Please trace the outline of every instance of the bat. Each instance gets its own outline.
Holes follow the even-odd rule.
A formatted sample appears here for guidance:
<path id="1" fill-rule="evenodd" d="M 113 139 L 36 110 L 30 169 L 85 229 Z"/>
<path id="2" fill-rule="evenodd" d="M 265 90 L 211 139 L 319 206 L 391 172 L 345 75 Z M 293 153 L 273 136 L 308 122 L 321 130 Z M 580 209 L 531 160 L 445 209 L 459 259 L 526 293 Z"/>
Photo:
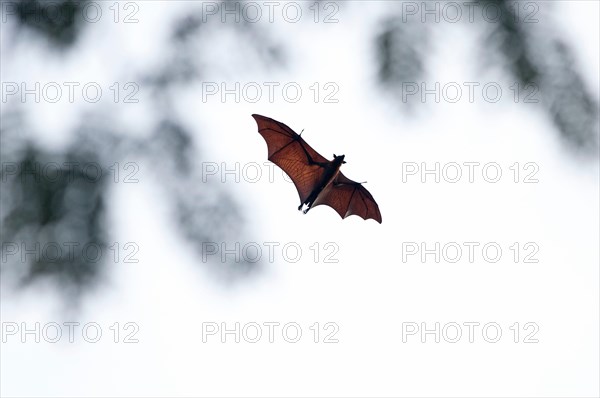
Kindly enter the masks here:
<path id="1" fill-rule="evenodd" d="M 351 215 L 357 215 L 365 220 L 373 219 L 381 224 L 382 220 L 379 208 L 373 197 L 362 184 L 351 180 L 344 176 L 340 169 L 345 162 L 345 155 L 336 156 L 330 161 L 325 158 L 308 145 L 302 137 L 285 124 L 264 116 L 252 114 L 258 126 L 258 131 L 266 141 L 268 149 L 268 160 L 276 164 L 290 177 L 298 192 L 301 202 L 297 210 L 302 210 L 304 204 L 308 207 L 302 213 L 306 214 L 313 206 L 326 205 L 334 209 L 343 219 Z"/>

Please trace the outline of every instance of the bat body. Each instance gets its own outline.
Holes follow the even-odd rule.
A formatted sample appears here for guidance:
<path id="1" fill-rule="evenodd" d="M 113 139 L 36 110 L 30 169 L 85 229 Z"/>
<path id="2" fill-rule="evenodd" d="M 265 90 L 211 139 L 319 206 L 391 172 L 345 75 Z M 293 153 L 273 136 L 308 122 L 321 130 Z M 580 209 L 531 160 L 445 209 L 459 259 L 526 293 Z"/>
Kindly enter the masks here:
<path id="1" fill-rule="evenodd" d="M 313 207 L 320 205 L 327 205 L 331 207 L 343 218 L 352 215 L 357 215 L 365 220 L 371 218 L 381 223 L 382 219 L 378 206 L 372 196 L 360 183 L 350 180 L 341 173 L 340 169 L 344 162 L 345 155 L 336 156 L 330 161 L 322 156 L 306 143 L 303 138 L 286 125 L 275 120 L 261 115 L 253 114 L 258 126 L 258 131 L 266 141 L 268 149 L 268 159 L 280 167 L 291 179 L 298 191 L 301 202 L 298 211 L 306 204 L 305 214 Z"/>

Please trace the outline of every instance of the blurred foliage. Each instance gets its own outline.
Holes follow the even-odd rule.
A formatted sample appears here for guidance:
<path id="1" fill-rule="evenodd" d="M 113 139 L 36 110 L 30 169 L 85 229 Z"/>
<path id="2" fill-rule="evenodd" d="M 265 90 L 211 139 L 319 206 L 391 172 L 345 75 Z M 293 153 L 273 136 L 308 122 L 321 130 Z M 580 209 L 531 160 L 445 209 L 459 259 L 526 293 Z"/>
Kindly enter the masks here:
<path id="1" fill-rule="evenodd" d="M 485 0 L 481 4 L 491 3 L 501 11 L 499 23 L 490 25 L 494 28 L 485 44 L 504 55 L 506 61 L 513 76 L 521 83 L 520 87 L 525 88 L 529 83 L 539 87 L 543 105 L 555 125 L 567 142 L 576 147 L 595 154 L 599 144 L 599 105 L 585 85 L 582 76 L 574 67 L 574 56 L 567 44 L 545 25 L 537 23 L 524 23 L 524 18 L 515 14 L 515 2 L 508 0 Z"/>
<path id="2" fill-rule="evenodd" d="M 170 199 L 172 206 L 171 218 L 177 221 L 179 230 L 201 257 L 205 242 L 223 242 L 239 240 L 243 236 L 245 223 L 237 202 L 228 191 L 223 189 L 221 184 L 216 184 L 203 179 L 201 165 L 189 131 L 175 120 L 171 115 L 167 115 L 163 121 L 159 123 L 150 140 L 139 143 L 139 152 L 153 161 L 155 171 Z M 258 268 L 260 264 L 243 261 L 237 261 L 206 263 L 221 281 L 233 281 Z"/>
<path id="3" fill-rule="evenodd" d="M 49 280 L 58 284 L 64 292 L 83 293 L 101 280 L 108 261 L 112 261 L 110 247 L 112 240 L 105 224 L 112 173 L 109 169 L 115 162 L 133 159 L 150 166 L 165 193 L 182 236 L 190 242 L 201 258 L 204 242 L 220 242 L 241 240 L 245 224 L 238 205 L 229 192 L 220 185 L 202 182 L 200 159 L 189 129 L 184 126 L 175 110 L 177 93 L 180 89 L 200 80 L 204 59 L 196 55 L 199 39 L 207 30 L 224 28 L 222 24 L 202 24 L 190 7 L 190 12 L 174 25 L 170 48 L 164 49 L 164 65 L 140 71 L 143 89 L 152 92 L 150 107 L 156 114 L 157 125 L 147 139 L 132 138 L 126 131 L 118 132 L 118 127 L 100 106 L 85 117 L 77 128 L 76 141 L 63 153 L 49 153 L 35 142 L 24 139 L 27 123 L 16 110 L 3 107 L 0 154 L 2 161 L 18 165 L 19 173 L 2 174 L 0 213 L 3 257 L 8 243 L 24 244 L 29 249 L 39 244 L 41 248 L 51 242 L 61 244 L 73 242 L 80 248 L 87 245 L 97 247 L 104 253 L 100 261 L 92 261 L 80 251 L 74 251 L 77 255 L 52 261 L 31 255 L 21 258 L 21 251 L 2 263 L 2 275 L 16 278 L 20 286 L 27 286 L 38 280 Z M 18 23 L 17 29 L 30 29 L 59 49 L 68 51 L 80 33 L 82 11 L 87 1 L 52 1 L 25 0 L 11 5 L 16 7 L 8 12 Z M 281 50 L 256 25 L 244 23 L 225 26 L 234 30 L 266 62 L 281 63 Z M 101 166 L 103 178 L 92 183 L 80 168 L 72 174 L 61 169 L 56 179 L 51 181 L 39 170 L 50 162 L 61 164 L 72 161 L 87 164 L 93 163 Z M 256 269 L 261 264 L 236 261 L 226 263 L 216 262 L 204 264 L 223 281 L 232 281 Z"/>
<path id="4" fill-rule="evenodd" d="M 379 60 L 378 71 L 378 78 L 382 84 L 381 88 L 394 93 L 401 93 L 402 82 L 413 82 L 424 78 L 424 72 L 425 55 L 423 50 L 427 45 L 429 37 L 426 25 L 419 23 L 411 23 L 401 22 L 401 17 L 389 17 L 382 22 L 383 30 L 375 37 L 377 59 Z"/>
<path id="5" fill-rule="evenodd" d="M 55 0 L 51 1 L 43 0 L 21 0 L 17 2 L 10 2 L 7 7 L 15 7 L 14 13 L 22 27 L 31 29 L 58 46 L 68 46 L 74 43 L 78 35 L 78 31 L 81 26 L 83 16 L 82 11 L 90 0 Z M 13 10 L 8 10 L 12 13 Z"/>
<path id="6" fill-rule="evenodd" d="M 4 161 L 0 175 L 2 187 L 3 222 L 1 227 L 3 258 L 2 264 L 3 272 L 9 264 L 16 273 L 21 284 L 27 285 L 41 277 L 49 276 L 56 280 L 65 292 L 77 294 L 94 283 L 99 275 L 103 261 L 98 261 L 107 251 L 104 217 L 106 180 L 107 170 L 102 170 L 97 158 L 93 152 L 83 152 L 75 145 L 62 154 L 50 154 L 27 142 L 23 142 L 22 150 L 17 158 L 12 154 L 12 162 Z M 0 132 L 3 141 L 7 140 L 5 129 Z M 84 167 L 80 165 L 94 165 L 94 167 Z"/>
<path id="7" fill-rule="evenodd" d="M 248 48 L 251 52 L 247 53 L 240 51 L 233 52 L 242 55 L 256 54 L 262 62 L 262 67 L 268 69 L 286 67 L 286 47 L 282 46 L 262 24 L 252 23 L 244 17 L 241 5 L 243 1 L 226 0 L 228 1 L 210 2 L 214 7 L 215 17 L 203 19 L 201 10 L 191 11 L 176 21 L 172 36 L 174 44 L 182 46 L 188 51 L 181 53 L 186 56 L 195 58 L 196 46 L 203 36 L 212 30 L 225 29 L 232 31 L 235 35 L 240 49 Z M 218 16 L 222 14 L 225 9 L 229 12 L 224 24 Z"/>
<path id="8" fill-rule="evenodd" d="M 479 16 L 477 23 L 468 23 L 471 29 L 489 29 L 486 40 L 481 42 L 481 52 L 488 52 L 484 57 L 474 54 L 475 61 L 495 59 L 507 66 L 507 72 L 518 82 L 523 95 L 528 94 L 526 90 L 532 86 L 538 88 L 543 108 L 571 148 L 580 149 L 587 154 L 597 154 L 599 142 L 599 105 L 586 86 L 580 73 L 576 70 L 573 52 L 548 24 L 524 22 L 524 15 L 515 15 L 515 6 L 519 4 L 513 0 L 484 0 L 470 4 L 475 10 L 473 15 Z M 399 94 L 403 83 L 423 80 L 427 55 L 423 50 L 429 42 L 428 25 L 432 24 L 433 18 L 426 19 L 426 24 L 412 16 L 408 18 L 401 13 L 386 17 L 382 24 L 385 28 L 375 37 L 375 52 L 377 56 L 379 81 L 383 90 Z M 481 19 L 482 9 L 489 5 L 499 11 L 499 20 L 490 23 Z M 408 100 L 413 100 L 419 96 L 409 96 Z M 409 112 L 412 107 L 405 107 Z"/>
<path id="9" fill-rule="evenodd" d="M 151 138 L 146 140 L 118 137 L 101 126 L 81 127 L 76 139 L 64 153 L 50 153 L 38 147 L 35 143 L 19 138 L 18 133 L 22 128 L 17 117 L 0 131 L 0 156 L 3 165 L 1 175 L 1 208 L 2 272 L 24 287 L 44 278 L 57 283 L 72 298 L 87 291 L 101 281 L 107 264 L 115 261 L 113 243 L 106 222 L 107 197 L 113 184 L 114 166 L 135 158 L 137 165 L 150 165 L 171 204 L 173 218 L 178 224 L 183 237 L 192 242 L 200 259 L 204 242 L 219 242 L 238 239 L 243 232 L 244 222 L 237 204 L 221 186 L 202 182 L 201 170 L 189 131 L 170 118 L 160 122 Z M 261 264 L 241 261 L 205 263 L 221 281 L 232 281 L 253 270 Z M 56 247 L 60 248 L 60 257 L 56 258 Z M 146 183 L 150 174 L 144 173 Z"/>

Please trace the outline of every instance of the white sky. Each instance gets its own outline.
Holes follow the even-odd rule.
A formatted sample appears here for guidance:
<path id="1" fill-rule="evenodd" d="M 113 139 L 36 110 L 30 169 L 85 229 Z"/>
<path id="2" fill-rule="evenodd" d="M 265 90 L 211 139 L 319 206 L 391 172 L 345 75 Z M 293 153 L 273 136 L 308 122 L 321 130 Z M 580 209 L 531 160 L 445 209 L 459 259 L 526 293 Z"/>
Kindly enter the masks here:
<path id="1" fill-rule="evenodd" d="M 297 82 L 305 93 L 299 102 L 209 101 L 203 104 L 200 84 L 185 87 L 175 98 L 176 111 L 195 135 L 198 159 L 231 165 L 266 162 L 266 147 L 250 115 L 257 112 L 288 124 L 325 156 L 346 154 L 345 175 L 364 182 L 379 204 L 384 223 L 352 217 L 342 221 L 332 209 L 317 207 L 304 216 L 296 210 L 298 195 L 277 169 L 275 181 L 225 183 L 242 207 L 250 236 L 266 249 L 262 242 L 297 243 L 303 251 L 299 262 L 286 262 L 280 249 L 259 274 L 231 286 L 217 284 L 178 229 L 151 165 L 141 164 L 140 184 L 111 186 L 109 215 L 114 242 L 137 242 L 139 264 L 113 264 L 108 283 L 87 299 L 81 313 L 65 315 L 50 289 L 42 286 L 18 296 L 2 290 L 2 323 L 97 322 L 104 333 L 99 343 L 87 343 L 78 333 L 73 344 L 64 336 L 58 344 L 21 342 L 19 333 L 1 344 L 1 393 L 5 396 L 455 396 L 598 396 L 599 255 L 598 161 L 582 162 L 566 150 L 557 130 L 540 107 L 511 101 L 510 79 L 497 67 L 482 72 L 473 56 L 479 39 L 468 24 L 435 24 L 432 29 L 432 46 L 426 67 L 426 82 L 496 82 L 507 91 L 500 102 L 492 104 L 482 100 L 418 104 L 416 118 L 402 111 L 404 105 L 378 90 L 373 59 L 374 22 L 400 6 L 395 2 L 354 3 L 341 5 L 335 24 L 312 23 L 310 13 L 298 23 L 258 24 L 286 49 L 287 68 L 265 68 L 249 48 L 251 37 L 241 42 L 226 29 L 207 31 L 212 35 L 197 44 L 206 83 Z M 192 7 L 202 16 L 200 2 L 137 2 L 139 23 L 124 25 L 105 18 L 87 27 L 78 45 L 63 59 L 54 58 L 36 41 L 11 37 L 10 25 L 2 24 L 2 81 L 95 81 L 108 88 L 114 81 L 131 81 L 139 72 L 164 63 L 172 23 Z M 540 2 L 540 24 L 554 30 L 574 47 L 577 64 L 598 99 L 599 41 L 599 2 Z M 95 106 L 81 101 L 22 105 L 36 140 L 48 148 L 59 148 L 71 140 L 68 132 Z M 495 185 L 476 174 L 474 183 L 422 182 L 416 175 L 402 182 L 402 162 L 499 164 L 504 175 Z M 479 249 L 472 264 L 464 256 L 457 263 L 420 261 L 418 254 L 402 261 L 403 243 L 433 243 L 496 242 L 504 250 L 498 263 L 485 262 Z M 299 323 L 304 334 L 297 344 L 286 342 L 278 328 L 272 344 L 264 334 L 259 343 L 221 341 L 218 334 L 203 342 L 201 326 L 205 323 Z M 139 104 L 111 104 L 111 119 L 123 130 L 144 137 L 156 118 L 142 90 Z M 420 341 L 420 334 L 403 338 L 403 324 L 462 324 L 463 335 L 459 343 Z M 138 344 L 113 343 L 110 327 L 114 322 L 139 324 Z M 337 103 L 314 103 L 309 87 L 316 82 L 338 84 Z M 521 169 L 528 161 L 537 164 L 539 184 L 513 183 L 511 165 L 520 163 L 522 180 L 531 169 Z M 337 244 L 336 263 L 313 262 L 315 241 L 324 256 L 328 241 Z M 495 321 L 503 331 L 498 343 L 485 342 L 480 327 Z M 338 324 L 337 344 L 322 343 L 327 322 Z M 528 241 L 538 246 L 537 263 L 523 263 Z M 524 343 L 527 322 L 536 323 L 538 343 Z M 479 322 L 473 342 L 468 341 L 466 322 Z M 521 261 L 515 264 L 510 246 L 519 241 Z M 320 322 L 319 344 L 314 342 L 310 325 Z M 510 326 L 520 323 L 518 344 Z"/>

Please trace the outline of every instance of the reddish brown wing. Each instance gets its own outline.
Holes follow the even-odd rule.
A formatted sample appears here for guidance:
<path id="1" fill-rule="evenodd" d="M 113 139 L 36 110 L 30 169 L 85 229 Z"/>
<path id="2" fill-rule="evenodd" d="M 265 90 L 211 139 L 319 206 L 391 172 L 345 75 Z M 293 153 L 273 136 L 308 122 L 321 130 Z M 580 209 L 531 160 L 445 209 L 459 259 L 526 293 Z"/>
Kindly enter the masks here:
<path id="1" fill-rule="evenodd" d="M 258 125 L 258 132 L 262 135 L 266 142 L 268 147 L 268 159 L 277 165 L 291 178 L 297 189 L 302 203 L 308 198 L 314 188 L 322 179 L 324 168 L 315 164 L 311 164 L 309 157 L 313 162 L 326 163 L 330 162 L 319 154 L 305 142 L 302 138 L 286 125 L 267 117 L 255 114 L 252 114 Z"/>
<path id="2" fill-rule="evenodd" d="M 366 220 L 371 218 L 382 224 L 382 218 L 377 204 L 369 191 L 360 184 L 349 179 L 339 172 L 335 180 L 324 189 L 318 197 L 312 206 L 313 207 L 320 205 L 327 205 L 333 208 L 343 219 L 351 215 L 357 215 Z"/>

